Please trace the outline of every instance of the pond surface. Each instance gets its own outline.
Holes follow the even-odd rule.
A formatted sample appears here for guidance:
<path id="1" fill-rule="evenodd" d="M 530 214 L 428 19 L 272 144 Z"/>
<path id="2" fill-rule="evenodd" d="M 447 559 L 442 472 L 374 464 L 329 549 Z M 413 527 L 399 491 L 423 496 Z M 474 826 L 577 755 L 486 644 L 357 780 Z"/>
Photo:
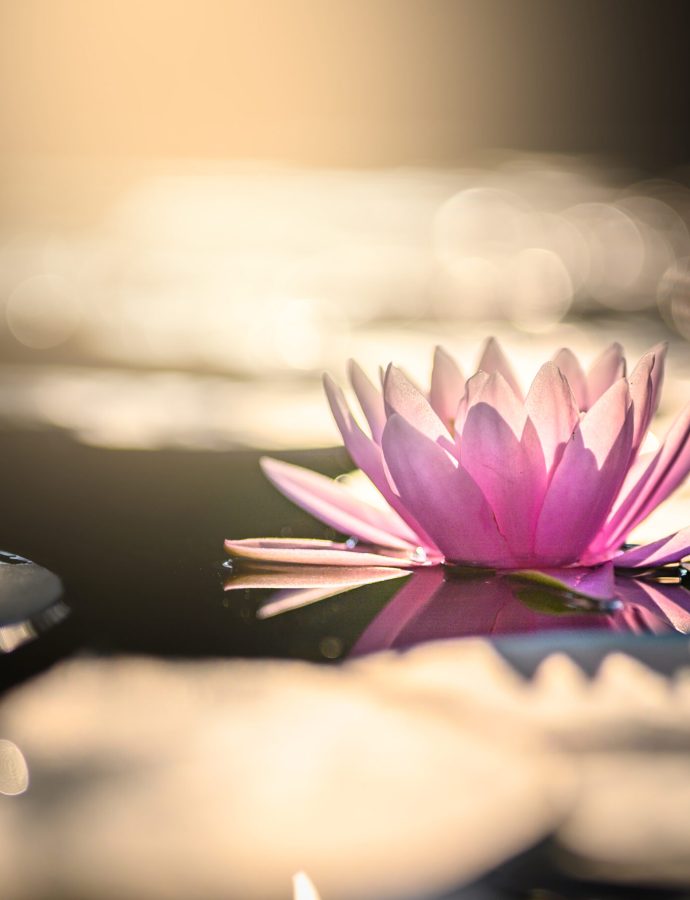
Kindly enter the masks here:
<path id="1" fill-rule="evenodd" d="M 223 537 L 276 536 L 334 537 L 332 533 L 276 493 L 260 472 L 257 452 L 117 451 L 83 446 L 56 432 L 5 432 L 1 437 L 5 470 L 0 545 L 59 575 L 65 594 L 42 582 L 20 602 L 5 601 L 2 682 L 12 684 L 79 650 L 100 654 L 131 653 L 178 657 L 287 657 L 326 662 L 389 648 L 402 648 L 433 639 L 487 635 L 499 640 L 525 634 L 568 633 L 571 646 L 576 634 L 602 646 L 637 635 L 673 636 L 683 629 L 690 606 L 690 595 L 676 569 L 643 580 L 617 579 L 617 601 L 604 607 L 572 595 L 559 595 L 538 585 L 480 572 L 426 569 L 410 575 L 403 571 L 322 570 L 313 568 L 258 569 L 228 562 L 222 547 Z M 348 467 L 344 451 L 336 449 L 292 453 L 289 459 L 333 475 Z M 28 569 L 5 558 L 3 565 L 15 575 Z M 29 630 L 17 628 L 21 618 L 31 619 Z"/>

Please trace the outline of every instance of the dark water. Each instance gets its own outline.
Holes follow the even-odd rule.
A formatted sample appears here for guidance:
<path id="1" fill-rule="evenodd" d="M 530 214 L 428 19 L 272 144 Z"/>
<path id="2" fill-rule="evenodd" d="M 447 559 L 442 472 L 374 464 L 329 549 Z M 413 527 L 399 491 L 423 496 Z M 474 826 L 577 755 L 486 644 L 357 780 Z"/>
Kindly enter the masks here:
<path id="1" fill-rule="evenodd" d="M 333 537 L 332 533 L 285 500 L 266 482 L 258 467 L 259 452 L 120 451 L 85 447 L 56 432 L 40 431 L 27 433 L 5 432 L 0 437 L 4 470 L 0 547 L 33 560 L 61 577 L 69 615 L 34 619 L 39 637 L 0 655 L 0 676 L 5 686 L 22 680 L 60 658 L 81 650 L 102 654 L 136 653 L 181 657 L 224 656 L 282 656 L 324 661 L 388 647 L 402 648 L 423 640 L 491 633 L 520 667 L 529 668 L 529 641 L 557 630 L 567 646 L 595 657 L 612 643 L 639 634 L 674 634 L 674 627 L 630 580 L 621 581 L 623 601 L 619 609 L 595 610 L 576 598 L 563 597 L 511 580 L 428 572 L 357 587 L 270 617 L 261 612 L 276 594 L 266 590 L 223 590 L 247 569 L 227 569 L 223 545 L 224 537 L 278 536 Z M 334 475 L 348 467 L 343 450 L 295 452 L 289 459 Z M 659 586 L 678 606 L 687 608 L 690 593 L 678 586 Z M 669 666 L 675 655 L 666 648 L 657 655 Z M 586 643 L 573 639 L 588 634 Z"/>
<path id="2" fill-rule="evenodd" d="M 257 451 L 223 453 L 120 451 L 89 448 L 55 432 L 4 433 L 0 436 L 4 472 L 0 548 L 18 553 L 57 573 L 64 585 L 64 598 L 72 613 L 56 627 L 0 659 L 3 684 L 14 682 L 79 649 L 101 653 L 139 653 L 186 657 L 213 656 L 293 656 L 311 659 L 325 658 L 319 649 L 323 639 L 333 635 L 347 649 L 394 591 L 390 586 L 368 589 L 273 620 L 257 621 L 250 601 L 230 602 L 222 587 L 230 572 L 224 567 L 223 538 L 288 533 L 319 537 L 333 535 L 278 495 L 259 472 Z M 344 468 L 345 458 L 341 451 L 298 454 L 299 460 L 334 473 Z"/>

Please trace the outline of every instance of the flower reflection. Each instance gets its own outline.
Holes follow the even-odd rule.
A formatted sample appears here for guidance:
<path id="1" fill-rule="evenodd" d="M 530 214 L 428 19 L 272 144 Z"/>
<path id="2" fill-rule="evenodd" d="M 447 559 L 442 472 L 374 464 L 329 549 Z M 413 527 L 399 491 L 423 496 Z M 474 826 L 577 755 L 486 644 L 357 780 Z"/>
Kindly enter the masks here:
<path id="1" fill-rule="evenodd" d="M 256 614 L 258 618 L 269 618 L 282 612 L 297 608 L 370 584 L 402 577 L 408 574 L 406 570 L 382 567 L 356 568 L 317 566 L 281 566 L 269 568 L 256 568 L 246 567 L 237 571 L 225 584 L 225 590 L 250 589 L 274 589 L 270 601 L 261 606 Z"/>
<path id="2" fill-rule="evenodd" d="M 690 634 L 690 592 L 676 576 L 643 579 L 617 577 L 612 588 L 613 600 L 594 601 L 575 586 L 569 591 L 558 589 L 554 584 L 537 577 L 449 570 L 437 567 L 409 571 L 336 567 L 282 566 L 268 570 L 249 566 L 234 573 L 225 583 L 225 590 L 272 588 L 275 592 L 258 608 L 257 617 L 264 618 L 297 609 L 327 597 L 386 579 L 406 578 L 393 597 L 360 635 L 349 654 L 359 655 L 392 648 L 403 648 L 433 640 L 464 637 L 489 636 L 568 630 L 597 630 L 635 634 Z"/>
<path id="3" fill-rule="evenodd" d="M 690 592 L 679 584 L 663 584 L 625 578 L 616 579 L 615 591 L 617 602 L 599 606 L 591 605 L 576 596 L 509 577 L 457 578 L 435 571 L 421 571 L 415 573 L 361 635 L 351 652 L 356 655 L 392 648 L 403 648 L 427 641 L 454 637 L 493 636 L 561 630 L 601 630 L 639 634 L 690 633 Z"/>

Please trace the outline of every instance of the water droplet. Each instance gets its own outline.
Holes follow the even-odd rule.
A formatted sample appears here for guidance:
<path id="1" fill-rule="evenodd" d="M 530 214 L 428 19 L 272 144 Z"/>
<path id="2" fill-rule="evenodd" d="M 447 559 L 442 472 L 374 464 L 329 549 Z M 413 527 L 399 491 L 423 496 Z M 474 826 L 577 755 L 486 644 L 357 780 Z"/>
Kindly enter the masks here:
<path id="1" fill-rule="evenodd" d="M 423 547 L 417 546 L 410 556 L 410 561 L 418 563 L 424 563 L 428 561 L 428 557 L 427 553 Z"/>
<path id="2" fill-rule="evenodd" d="M 359 539 L 353 536 L 347 539 L 345 543 L 346 548 L 350 550 L 355 549 L 359 543 Z"/>

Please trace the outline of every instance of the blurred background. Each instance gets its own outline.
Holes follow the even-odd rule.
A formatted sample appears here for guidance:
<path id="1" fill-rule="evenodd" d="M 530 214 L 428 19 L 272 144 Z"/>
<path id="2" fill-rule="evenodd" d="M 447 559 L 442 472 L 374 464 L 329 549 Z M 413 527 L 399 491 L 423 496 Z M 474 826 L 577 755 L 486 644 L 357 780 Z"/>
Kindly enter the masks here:
<path id="1" fill-rule="evenodd" d="M 288 897 L 291 874 L 304 867 L 325 898 L 425 896 L 471 880 L 536 845 L 530 864 L 453 897 L 475 900 L 538 897 L 680 900 L 689 882 L 690 686 L 686 668 L 673 685 L 642 662 L 665 671 L 687 661 L 687 644 L 648 643 L 650 656 L 610 655 L 593 682 L 563 653 L 549 656 L 528 684 L 482 640 L 429 644 L 394 660 L 386 656 L 330 669 L 264 657 L 333 661 L 348 653 L 393 595 L 388 581 L 263 620 L 243 591 L 223 592 L 222 538 L 266 535 L 335 537 L 277 493 L 259 471 L 258 451 L 269 450 L 333 476 L 349 465 L 320 389 L 325 368 L 341 379 L 352 355 L 371 373 L 392 359 L 425 382 L 436 342 L 457 353 L 468 373 L 488 333 L 502 339 L 524 383 L 563 344 L 590 360 L 614 339 L 624 344 L 630 361 L 659 340 L 670 341 L 668 374 L 656 437 L 690 396 L 690 125 L 687 0 L 0 0 L 0 455 L 3 471 L 0 547 L 41 563 L 46 609 L 26 621 L 0 619 L 0 686 L 28 682 L 0 706 L 0 885 L 10 900 L 88 898 Z M 655 539 L 689 523 L 690 484 L 637 530 L 635 540 Z M 579 637 L 596 654 L 643 647 L 590 631 Z M 571 875 L 625 884 L 620 891 L 562 887 Z M 427 637 L 462 624 L 460 611 L 446 603 Z M 578 644 L 532 644 L 537 655 Z M 671 573 L 658 593 L 682 588 Z"/>
<path id="2" fill-rule="evenodd" d="M 246 0 L 0 0 L 0 423 L 61 429 L 92 445 L 128 448 L 297 447 L 338 442 L 320 395 L 319 376 L 326 367 L 340 376 L 347 356 L 355 355 L 370 369 L 393 358 L 425 376 L 437 339 L 472 364 L 483 336 L 492 331 L 506 339 L 527 379 L 540 360 L 565 342 L 591 357 L 610 339 L 623 340 L 632 356 L 658 339 L 671 339 L 676 400 L 687 394 L 690 327 L 690 150 L 685 3 L 604 0 L 554 3 L 549 0 Z"/>

